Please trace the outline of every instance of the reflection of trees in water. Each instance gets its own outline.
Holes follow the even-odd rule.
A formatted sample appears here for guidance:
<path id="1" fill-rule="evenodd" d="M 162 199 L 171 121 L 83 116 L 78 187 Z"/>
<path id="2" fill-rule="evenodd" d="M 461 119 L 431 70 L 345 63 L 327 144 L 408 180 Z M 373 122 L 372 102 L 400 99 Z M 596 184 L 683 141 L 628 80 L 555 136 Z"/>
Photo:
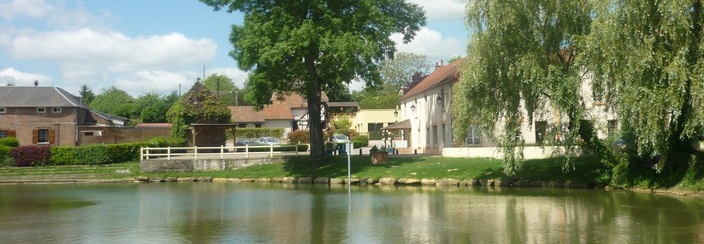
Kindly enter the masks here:
<path id="1" fill-rule="evenodd" d="M 218 243 L 222 242 L 223 232 L 231 226 L 229 224 L 221 219 L 207 219 L 195 218 L 189 220 L 177 223 L 173 227 L 174 233 L 177 233 L 182 240 L 188 243 Z"/>

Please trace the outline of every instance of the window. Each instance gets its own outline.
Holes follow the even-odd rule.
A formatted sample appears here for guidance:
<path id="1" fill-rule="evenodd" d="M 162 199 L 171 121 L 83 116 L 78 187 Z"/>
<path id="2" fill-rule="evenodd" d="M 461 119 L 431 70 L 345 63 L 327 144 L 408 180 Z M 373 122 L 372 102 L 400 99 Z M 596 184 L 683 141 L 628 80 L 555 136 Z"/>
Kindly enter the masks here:
<path id="1" fill-rule="evenodd" d="M 262 126 L 262 124 L 255 124 L 255 128 L 261 128 Z"/>
<path id="2" fill-rule="evenodd" d="M 102 131 L 84 131 L 82 132 L 85 137 L 103 136 L 102 135 Z"/>
<path id="3" fill-rule="evenodd" d="M 383 137 L 381 133 L 381 128 L 383 128 L 383 123 L 368 123 L 368 130 L 367 128 L 368 135 L 370 140 L 381 140 Z"/>
<path id="4" fill-rule="evenodd" d="M 8 137 L 8 131 L 6 130 L 0 130 L 0 138 L 3 138 Z"/>
<path id="5" fill-rule="evenodd" d="M 49 129 L 41 129 L 37 130 L 37 143 L 48 143 L 49 141 Z"/>
<path id="6" fill-rule="evenodd" d="M 52 110 L 53 113 L 60 113 L 62 112 L 62 108 L 60 107 L 53 107 Z"/>
<path id="7" fill-rule="evenodd" d="M 469 127 L 467 133 L 466 140 L 466 144 L 469 145 L 480 145 L 481 143 L 481 134 L 478 127 Z"/>
<path id="8" fill-rule="evenodd" d="M 544 142 L 547 130 L 547 122 L 545 121 L 535 121 L 535 140 L 537 144 L 541 144 Z"/>
<path id="9" fill-rule="evenodd" d="M 38 107 L 37 109 L 37 113 L 46 113 L 46 108 L 44 107 Z"/>
<path id="10" fill-rule="evenodd" d="M 608 120 L 607 130 L 608 136 L 614 135 L 618 127 L 618 121 L 616 120 Z"/>
<path id="11" fill-rule="evenodd" d="M 237 127 L 242 128 L 246 128 L 247 127 L 247 123 L 238 123 Z"/>
<path id="12" fill-rule="evenodd" d="M 0 107 L 0 114 L 6 113 L 6 108 L 4 107 Z"/>

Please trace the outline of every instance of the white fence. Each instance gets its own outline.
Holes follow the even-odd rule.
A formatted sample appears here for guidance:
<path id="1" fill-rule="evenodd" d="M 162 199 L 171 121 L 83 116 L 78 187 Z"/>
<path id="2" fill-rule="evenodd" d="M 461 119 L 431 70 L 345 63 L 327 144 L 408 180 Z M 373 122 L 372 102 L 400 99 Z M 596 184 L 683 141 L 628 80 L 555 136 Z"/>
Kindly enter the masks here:
<path id="1" fill-rule="evenodd" d="M 168 161 L 175 157 L 191 157 L 195 159 L 202 158 L 218 158 L 223 159 L 226 157 L 242 156 L 244 158 L 249 158 L 253 155 L 259 155 L 268 154 L 269 158 L 274 156 L 272 155 L 281 153 L 282 152 L 273 150 L 279 146 L 272 145 L 254 146 L 250 146 L 231 146 L 209 147 L 142 147 L 140 151 L 140 159 L 145 160 L 157 158 L 166 158 Z M 250 151 L 256 148 L 265 148 L 270 149 L 267 151 Z M 298 156 L 298 145 L 295 145 L 295 152 Z"/>

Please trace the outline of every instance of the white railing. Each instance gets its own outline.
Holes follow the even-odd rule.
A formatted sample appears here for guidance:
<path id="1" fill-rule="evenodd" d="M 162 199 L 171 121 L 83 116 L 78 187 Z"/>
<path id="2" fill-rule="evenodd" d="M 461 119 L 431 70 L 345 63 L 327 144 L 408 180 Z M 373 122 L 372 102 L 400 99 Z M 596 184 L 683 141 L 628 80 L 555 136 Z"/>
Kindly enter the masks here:
<path id="1" fill-rule="evenodd" d="M 173 157 L 183 158 L 187 157 L 196 159 L 200 158 L 218 158 L 223 159 L 227 156 L 238 155 L 242 155 L 246 158 L 250 158 L 250 155 L 257 154 L 269 154 L 269 158 L 276 154 L 280 153 L 282 152 L 273 150 L 278 147 L 273 145 L 251 146 L 248 145 L 244 146 L 230 146 L 208 147 L 142 147 L 140 151 L 140 159 L 143 160 L 158 158 L 165 158 L 170 161 Z M 265 148 L 270 149 L 267 151 L 250 151 L 256 148 Z M 298 156 L 298 145 L 295 145 L 295 152 Z"/>

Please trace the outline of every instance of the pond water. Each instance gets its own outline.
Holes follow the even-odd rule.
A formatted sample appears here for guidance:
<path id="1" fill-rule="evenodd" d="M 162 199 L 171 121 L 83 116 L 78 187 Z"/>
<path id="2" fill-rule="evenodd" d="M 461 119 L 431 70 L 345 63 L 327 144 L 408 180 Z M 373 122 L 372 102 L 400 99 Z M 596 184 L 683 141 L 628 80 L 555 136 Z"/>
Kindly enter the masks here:
<path id="1" fill-rule="evenodd" d="M 704 200 L 700 198 L 686 198 L 625 192 L 609 192 L 598 190 L 530 188 L 449 188 L 353 186 L 348 194 L 348 187 L 247 183 L 153 183 L 145 184 L 59 185 L 0 185 L 0 240 L 4 243 L 704 243 Z"/>

